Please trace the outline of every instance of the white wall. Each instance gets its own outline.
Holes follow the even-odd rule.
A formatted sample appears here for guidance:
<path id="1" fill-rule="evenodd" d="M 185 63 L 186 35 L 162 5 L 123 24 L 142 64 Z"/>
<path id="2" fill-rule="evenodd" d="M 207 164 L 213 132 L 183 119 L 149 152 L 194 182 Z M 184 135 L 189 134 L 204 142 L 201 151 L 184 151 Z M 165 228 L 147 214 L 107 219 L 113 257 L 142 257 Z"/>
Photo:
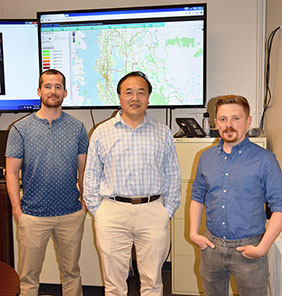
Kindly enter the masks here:
<path id="1" fill-rule="evenodd" d="M 265 127 L 266 133 L 268 140 L 268 146 L 276 155 L 280 163 L 281 168 L 282 166 L 282 27 L 276 34 L 273 41 L 271 55 L 271 62 L 270 87 L 272 95 L 272 99 L 270 107 L 266 112 L 265 121 Z M 282 0 L 267 0 L 267 28 L 266 32 L 268 37 L 273 30 L 279 26 L 282 26 Z"/>
<path id="2" fill-rule="evenodd" d="M 203 2 L 207 2 L 208 6 L 208 40 L 207 99 L 226 94 L 240 94 L 246 96 L 249 100 L 251 107 L 251 113 L 253 117 L 253 127 L 257 127 L 261 114 L 263 91 L 263 68 L 264 26 L 264 7 L 265 0 L 214 0 L 202 1 L 196 0 L 192 1 L 150 0 L 133 1 L 129 0 L 86 0 L 82 1 L 68 0 L 47 1 L 39 0 L 11 0 L 0 2 L 0 18 L 35 18 L 37 11 L 74 9 L 105 8 L 114 7 L 140 6 L 174 4 Z M 200 123 L 204 109 L 177 109 L 173 111 L 173 124 L 172 129 L 174 133 L 178 128 L 175 122 L 175 117 L 185 117 L 194 116 Z M 0 129 L 5 129 L 13 122 L 24 114 L 9 114 L 3 113 L 0 119 Z M 92 124 L 89 110 L 69 112 L 84 122 L 88 130 L 91 128 Z M 93 110 L 96 123 L 101 121 L 108 117 L 114 110 Z M 156 119 L 165 123 L 166 114 L 165 110 L 158 109 L 149 111 Z"/>

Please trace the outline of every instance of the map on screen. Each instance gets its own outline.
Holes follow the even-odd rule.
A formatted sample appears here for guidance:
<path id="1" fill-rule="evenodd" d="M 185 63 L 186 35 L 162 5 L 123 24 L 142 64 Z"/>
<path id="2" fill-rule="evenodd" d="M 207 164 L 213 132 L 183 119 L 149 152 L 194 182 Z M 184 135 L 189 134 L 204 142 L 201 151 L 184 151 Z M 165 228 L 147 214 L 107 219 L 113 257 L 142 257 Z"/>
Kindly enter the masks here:
<path id="1" fill-rule="evenodd" d="M 176 26 L 170 26 L 170 22 L 165 26 L 161 24 L 151 26 L 129 25 L 123 28 L 113 28 L 77 31 L 72 33 L 71 52 L 72 70 L 72 97 L 78 101 L 71 104 L 77 104 L 83 102 L 87 105 L 114 105 L 118 104 L 116 89 L 117 82 L 123 75 L 134 70 L 140 70 L 149 76 L 154 89 L 150 102 L 157 105 L 175 105 L 189 103 L 200 104 L 203 97 L 201 83 L 202 79 L 202 63 L 203 45 L 195 26 L 178 31 Z M 191 61 L 189 69 L 182 66 L 183 58 Z M 198 82 L 191 78 L 198 77 Z M 199 28 L 203 24 L 197 24 Z M 92 86 L 95 80 L 95 87 Z M 94 38 L 98 42 L 93 42 Z M 189 87 L 189 93 L 186 92 Z"/>
<path id="2" fill-rule="evenodd" d="M 99 107 L 120 105 L 116 90 L 117 84 L 121 77 L 132 71 L 141 71 L 147 75 L 153 87 L 153 91 L 150 98 L 150 105 L 157 106 L 198 106 L 203 105 L 204 91 L 204 49 L 205 45 L 204 26 L 204 20 L 200 19 L 190 20 L 139 22 L 111 23 L 63 23 L 41 26 L 42 66 L 44 70 L 54 68 L 63 72 L 67 78 L 68 95 L 64 102 L 64 106 L 95 106 Z"/>

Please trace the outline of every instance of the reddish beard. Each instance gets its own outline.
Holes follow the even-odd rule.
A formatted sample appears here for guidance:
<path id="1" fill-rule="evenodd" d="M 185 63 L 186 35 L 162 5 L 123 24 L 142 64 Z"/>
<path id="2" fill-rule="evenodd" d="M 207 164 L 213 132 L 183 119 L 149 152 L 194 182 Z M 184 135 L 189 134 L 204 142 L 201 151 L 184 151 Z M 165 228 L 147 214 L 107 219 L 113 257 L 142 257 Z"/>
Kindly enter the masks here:
<path id="1" fill-rule="evenodd" d="M 237 141 L 238 137 L 238 131 L 232 127 L 227 127 L 222 133 L 222 137 L 224 141 L 224 142 L 228 143 L 232 143 Z M 229 132 L 232 132 L 232 134 L 227 134 L 227 135 L 225 134 Z M 235 132 L 235 136 L 234 134 Z"/>

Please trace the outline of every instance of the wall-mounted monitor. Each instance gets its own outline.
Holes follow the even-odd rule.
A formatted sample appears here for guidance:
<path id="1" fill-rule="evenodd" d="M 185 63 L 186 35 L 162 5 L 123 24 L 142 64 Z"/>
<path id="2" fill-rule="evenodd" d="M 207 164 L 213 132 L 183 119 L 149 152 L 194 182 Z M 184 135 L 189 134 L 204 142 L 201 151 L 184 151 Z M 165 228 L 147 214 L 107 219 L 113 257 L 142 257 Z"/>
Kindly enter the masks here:
<path id="1" fill-rule="evenodd" d="M 111 108 L 119 106 L 119 102 L 116 90 L 117 83 L 121 77 L 132 71 L 142 71 L 147 75 L 153 86 L 149 106 L 158 108 L 169 107 L 204 107 L 206 99 L 206 59 L 207 9 L 206 4 L 183 5 L 90 10 L 76 11 L 38 12 L 38 21 L 41 67 L 42 71 L 53 67 L 63 72 L 66 77 L 67 83 L 68 95 L 64 102 L 64 108 Z"/>
<path id="2" fill-rule="evenodd" d="M 40 100 L 37 95 L 38 79 L 40 69 L 39 64 L 38 37 L 37 20 L 30 20 L 0 19 L 0 112 L 18 112 L 23 111 L 25 112 L 40 108 Z"/>

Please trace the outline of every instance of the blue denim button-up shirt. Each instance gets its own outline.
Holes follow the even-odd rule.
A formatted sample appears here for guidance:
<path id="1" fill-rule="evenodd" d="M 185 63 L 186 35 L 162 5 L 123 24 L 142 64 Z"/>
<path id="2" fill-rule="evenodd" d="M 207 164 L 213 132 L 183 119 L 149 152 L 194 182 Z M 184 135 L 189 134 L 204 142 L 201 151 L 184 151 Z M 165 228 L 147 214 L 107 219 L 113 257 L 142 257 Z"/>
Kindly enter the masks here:
<path id="1" fill-rule="evenodd" d="M 193 184 L 191 199 L 196 201 L 205 205 L 206 211 L 206 225 L 208 230 L 215 236 L 226 239 L 238 239 L 252 236 L 264 233 L 265 229 L 266 216 L 264 206 L 266 201 L 272 212 L 282 212 L 282 175 L 281 170 L 274 154 L 249 141 L 247 136 L 242 142 L 233 147 L 231 154 L 225 153 L 223 149 L 223 143 L 222 139 L 218 145 L 202 153 L 198 167 L 196 178 Z"/>

